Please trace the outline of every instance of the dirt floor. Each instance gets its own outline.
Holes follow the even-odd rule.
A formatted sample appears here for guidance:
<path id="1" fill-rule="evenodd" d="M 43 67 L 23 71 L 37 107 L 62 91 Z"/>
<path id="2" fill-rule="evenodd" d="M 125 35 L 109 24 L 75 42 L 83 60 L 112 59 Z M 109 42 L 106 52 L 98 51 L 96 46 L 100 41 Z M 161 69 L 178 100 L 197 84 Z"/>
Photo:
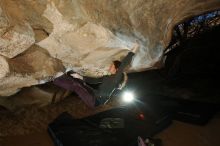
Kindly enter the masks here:
<path id="1" fill-rule="evenodd" d="M 161 138 L 163 142 L 163 146 L 218 146 L 220 145 L 220 141 L 219 137 L 220 133 L 220 116 L 216 116 L 215 118 L 211 120 L 209 124 L 205 126 L 197 126 L 184 123 L 176 121 L 168 128 L 163 131 L 156 136 L 157 138 Z M 32 134 L 30 135 L 17 136 L 13 136 L 5 137 L 0 139 L 0 145 L 3 146 L 34 146 L 53 146 L 53 143 L 50 137 L 45 130 L 44 132 Z"/>
<path id="2" fill-rule="evenodd" d="M 48 123 L 52 122 L 58 115 L 64 112 L 68 112 L 69 113 L 76 118 L 80 118 L 100 112 L 116 106 L 119 104 L 114 101 L 112 101 L 107 104 L 103 106 L 100 106 L 94 109 L 88 108 L 79 98 L 71 96 L 58 103 L 47 106 L 42 108 L 38 108 L 37 106 L 33 105 L 29 105 L 26 107 L 13 112 L 14 113 L 10 112 L 0 111 L 0 136 L 25 135 L 45 131 L 47 128 Z"/>
<path id="3" fill-rule="evenodd" d="M 204 126 L 198 126 L 184 123 L 176 121 L 168 128 L 157 135 L 156 137 L 161 138 L 164 146 L 220 146 L 220 141 L 219 137 L 220 133 L 220 116 L 218 115 L 210 121 L 208 125 Z"/>
<path id="4" fill-rule="evenodd" d="M 46 130 L 48 123 L 54 119 L 61 113 L 65 111 L 69 112 L 71 114 L 77 118 L 84 117 L 88 115 L 94 114 L 101 111 L 109 109 L 118 105 L 114 101 L 102 107 L 92 110 L 85 106 L 81 100 L 75 97 L 69 97 L 59 103 L 50 105 L 46 107 L 40 109 L 33 106 L 31 107 L 21 109 L 12 114 L 13 113 L 1 113 L 0 122 L 0 146 L 53 146 L 53 143 L 51 139 Z M 154 137 L 162 139 L 164 146 L 220 146 L 220 141 L 219 137 L 220 133 L 220 114 L 218 114 L 210 121 L 208 125 L 204 126 L 198 126 L 184 123 L 176 121 L 174 121 L 172 125 Z"/>

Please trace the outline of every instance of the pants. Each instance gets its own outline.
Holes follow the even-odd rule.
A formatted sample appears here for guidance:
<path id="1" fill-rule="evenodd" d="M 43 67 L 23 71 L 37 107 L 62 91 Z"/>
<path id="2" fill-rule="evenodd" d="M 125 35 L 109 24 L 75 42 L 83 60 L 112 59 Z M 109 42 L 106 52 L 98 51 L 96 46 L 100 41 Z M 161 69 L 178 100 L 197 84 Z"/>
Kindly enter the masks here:
<path id="1" fill-rule="evenodd" d="M 84 83 L 83 81 L 79 79 L 73 78 L 72 77 L 65 74 L 60 77 L 56 78 L 53 83 L 56 85 L 65 89 L 68 90 L 75 92 L 88 106 L 92 108 L 95 107 L 96 104 L 95 91 Z"/>

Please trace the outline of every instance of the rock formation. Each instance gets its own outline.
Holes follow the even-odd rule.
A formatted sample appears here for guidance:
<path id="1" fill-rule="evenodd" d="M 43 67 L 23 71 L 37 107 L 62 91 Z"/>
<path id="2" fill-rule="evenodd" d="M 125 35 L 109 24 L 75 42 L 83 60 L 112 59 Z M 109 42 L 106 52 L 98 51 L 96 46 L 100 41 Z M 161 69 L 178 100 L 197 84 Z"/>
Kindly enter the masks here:
<path id="1" fill-rule="evenodd" d="M 56 76 L 60 72 L 64 72 L 65 70 L 72 69 L 84 75 L 93 76 L 101 76 L 106 72 L 110 63 L 114 60 L 120 60 L 134 45 L 136 41 L 140 44 L 140 49 L 137 53 L 131 65 L 130 71 L 140 71 L 156 67 L 163 58 L 163 51 L 170 41 L 173 27 L 178 23 L 190 17 L 220 8 L 220 0 L 163 0 L 115 0 L 0 0 L 0 96 L 8 96 L 14 94 L 22 88 L 46 82 L 52 77 Z"/>

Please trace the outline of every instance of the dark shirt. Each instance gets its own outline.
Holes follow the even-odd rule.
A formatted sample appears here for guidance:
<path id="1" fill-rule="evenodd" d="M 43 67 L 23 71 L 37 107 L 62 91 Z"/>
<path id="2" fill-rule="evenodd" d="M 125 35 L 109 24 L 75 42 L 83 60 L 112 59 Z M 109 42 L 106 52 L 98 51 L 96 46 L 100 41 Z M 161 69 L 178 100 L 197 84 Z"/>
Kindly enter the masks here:
<path id="1" fill-rule="evenodd" d="M 75 91 L 89 106 L 93 105 L 94 101 L 94 97 L 97 97 L 97 104 L 103 104 L 107 102 L 109 98 L 110 97 L 111 97 L 113 92 L 117 89 L 122 81 L 123 81 L 124 75 L 123 73 L 125 68 L 129 65 L 131 61 L 134 54 L 135 53 L 129 52 L 127 56 L 121 61 L 121 64 L 116 73 L 117 74 L 106 76 L 104 76 L 100 78 L 98 78 L 84 77 L 84 80 L 76 79 L 68 75 L 68 73 L 54 80 L 54 84 L 55 84 L 68 90 Z M 94 88 L 94 84 L 98 85 L 98 87 L 96 88 Z"/>
<path id="2" fill-rule="evenodd" d="M 121 61 L 121 64 L 116 73 L 116 74 L 108 76 L 104 76 L 102 81 L 102 85 L 101 83 L 98 90 L 99 91 L 95 94 L 99 97 L 108 97 L 112 96 L 112 94 L 116 88 L 118 88 L 119 85 L 123 79 L 124 76 L 123 73 L 125 69 L 128 65 L 130 65 L 132 58 L 134 55 L 134 53 L 133 52 L 129 52 L 127 56 Z"/>

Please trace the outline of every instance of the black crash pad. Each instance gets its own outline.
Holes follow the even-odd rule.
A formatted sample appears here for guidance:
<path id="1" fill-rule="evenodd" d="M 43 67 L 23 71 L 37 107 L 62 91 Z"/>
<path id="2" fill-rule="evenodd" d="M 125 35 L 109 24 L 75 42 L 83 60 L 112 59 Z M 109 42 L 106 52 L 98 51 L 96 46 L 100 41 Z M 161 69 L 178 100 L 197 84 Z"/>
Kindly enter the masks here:
<path id="1" fill-rule="evenodd" d="M 167 127 L 171 122 L 171 115 L 167 112 L 160 112 L 159 114 L 151 113 L 145 109 L 142 109 L 141 106 L 134 105 L 134 106 L 129 105 L 129 106 L 112 109 L 101 113 L 81 119 L 74 119 L 70 114 L 66 113 L 62 114 L 49 125 L 48 130 L 55 143 L 55 145 L 60 146 L 113 146 L 137 146 L 137 137 L 140 136 L 144 138 L 153 135 Z"/>

